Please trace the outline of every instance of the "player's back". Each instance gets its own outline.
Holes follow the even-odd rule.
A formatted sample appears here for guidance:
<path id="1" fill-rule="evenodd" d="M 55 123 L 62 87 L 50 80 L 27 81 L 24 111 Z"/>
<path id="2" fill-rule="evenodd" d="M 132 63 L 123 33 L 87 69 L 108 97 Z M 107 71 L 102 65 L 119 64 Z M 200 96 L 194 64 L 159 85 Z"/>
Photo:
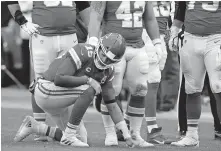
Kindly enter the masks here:
<path id="1" fill-rule="evenodd" d="M 71 34 L 76 32 L 75 26 L 76 16 L 76 5 L 74 1 L 33 1 L 33 8 L 32 17 L 33 23 L 40 25 L 43 28 L 39 28 L 40 33 L 47 36 L 60 35 Z"/>
<path id="2" fill-rule="evenodd" d="M 185 23 L 184 21 L 185 27 L 185 31 L 193 34 L 200 35 L 220 34 L 221 32 L 221 2 L 219 1 L 188 1 L 190 2 L 186 2 L 186 6 Z"/>
<path id="3" fill-rule="evenodd" d="M 125 38 L 127 45 L 130 45 L 134 47 L 143 47 L 144 43 L 142 39 L 143 23 L 143 18 L 142 18 L 145 8 L 146 3 L 143 1 L 107 1 L 106 4 L 106 9 L 104 13 L 103 30 L 103 35 L 113 32 L 114 33 L 118 33 L 122 35 Z"/>

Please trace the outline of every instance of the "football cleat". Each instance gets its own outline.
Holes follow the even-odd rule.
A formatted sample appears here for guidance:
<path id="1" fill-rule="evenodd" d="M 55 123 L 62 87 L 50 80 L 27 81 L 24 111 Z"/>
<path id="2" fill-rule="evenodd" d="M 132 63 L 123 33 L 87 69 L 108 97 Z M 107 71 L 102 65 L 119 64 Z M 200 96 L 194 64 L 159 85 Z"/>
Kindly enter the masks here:
<path id="1" fill-rule="evenodd" d="M 137 146 L 142 147 L 154 147 L 154 145 L 145 141 L 146 140 L 143 140 L 141 136 L 139 135 L 141 134 L 134 134 L 132 133 L 131 135 L 133 143 Z"/>
<path id="2" fill-rule="evenodd" d="M 118 141 L 123 141 L 124 143 L 125 140 L 121 131 L 117 129 L 116 132 L 117 137 Z"/>
<path id="3" fill-rule="evenodd" d="M 30 116 L 26 116 L 21 125 L 18 131 L 17 132 L 15 138 L 14 136 L 14 140 L 15 142 L 19 142 L 21 141 L 27 137 L 31 134 L 35 133 L 34 132 L 34 130 L 33 126 L 39 124 L 34 118 Z"/>
<path id="4" fill-rule="evenodd" d="M 105 146 L 117 146 L 118 144 L 118 142 L 116 134 L 107 134 L 105 140 Z"/>
<path id="5" fill-rule="evenodd" d="M 191 135 L 187 135 L 180 140 L 176 142 L 172 142 L 171 145 L 183 147 L 187 146 L 188 147 L 193 147 L 191 146 L 199 147 L 199 141 L 198 136 Z"/>
<path id="6" fill-rule="evenodd" d="M 75 133 L 70 133 L 64 132 L 60 142 L 61 145 L 67 145 L 79 147 L 89 147 L 89 146 L 88 144 L 83 142 L 77 138 L 77 134 Z"/>
<path id="7" fill-rule="evenodd" d="M 221 141 L 221 131 L 215 131 L 215 135 L 214 133 L 215 139 L 220 139 Z"/>
<path id="8" fill-rule="evenodd" d="M 153 128 L 150 133 L 147 133 L 147 142 L 154 144 L 165 144 L 166 140 L 167 140 L 164 136 L 164 134 L 163 136 L 161 132 L 162 128 L 163 127 L 159 127 L 157 128 Z"/>

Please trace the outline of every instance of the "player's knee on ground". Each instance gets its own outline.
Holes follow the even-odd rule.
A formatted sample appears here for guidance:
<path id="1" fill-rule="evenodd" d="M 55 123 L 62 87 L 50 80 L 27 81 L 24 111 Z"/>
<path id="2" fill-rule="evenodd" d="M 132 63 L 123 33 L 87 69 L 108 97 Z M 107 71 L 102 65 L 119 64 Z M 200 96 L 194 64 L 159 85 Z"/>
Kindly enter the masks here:
<path id="1" fill-rule="evenodd" d="M 130 88 L 131 95 L 138 96 L 145 96 L 147 93 L 147 88 L 148 90 L 147 85 L 147 83 L 145 82 L 141 83 L 138 83 L 134 85 L 134 86 Z"/>

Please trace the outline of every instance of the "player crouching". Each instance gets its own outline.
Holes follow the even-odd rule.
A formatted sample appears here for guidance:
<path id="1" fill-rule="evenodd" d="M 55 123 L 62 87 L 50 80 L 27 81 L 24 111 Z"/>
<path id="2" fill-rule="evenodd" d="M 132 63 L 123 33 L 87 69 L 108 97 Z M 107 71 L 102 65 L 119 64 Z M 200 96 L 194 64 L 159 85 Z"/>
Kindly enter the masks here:
<path id="1" fill-rule="evenodd" d="M 77 44 L 61 57 L 58 58 L 53 61 L 46 72 L 35 82 L 34 93 L 37 104 L 47 113 L 51 116 L 52 120 L 56 123 L 57 127 L 51 127 L 44 124 L 40 124 L 28 115 L 23 122 L 14 139 L 16 141 L 21 141 L 29 135 L 33 133 L 48 136 L 58 141 L 63 145 L 67 145 L 83 147 L 88 147 L 87 140 L 87 132 L 82 122 L 82 118 L 95 95 L 101 94 L 113 121 L 118 129 L 122 132 L 128 146 L 133 147 L 134 145 L 120 109 L 115 101 L 114 89 L 112 83 L 114 72 L 113 65 L 120 61 L 125 52 L 125 39 L 119 34 L 111 33 L 100 38 L 99 44 L 95 47 L 85 44 Z"/>

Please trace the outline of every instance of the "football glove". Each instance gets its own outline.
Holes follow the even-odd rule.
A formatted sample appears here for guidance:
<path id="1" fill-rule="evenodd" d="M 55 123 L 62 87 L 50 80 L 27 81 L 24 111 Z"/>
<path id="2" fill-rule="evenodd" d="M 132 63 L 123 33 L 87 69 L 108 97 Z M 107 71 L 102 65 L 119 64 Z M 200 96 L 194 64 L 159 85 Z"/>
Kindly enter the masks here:
<path id="1" fill-rule="evenodd" d="M 95 93 L 96 91 L 95 95 L 96 95 L 100 94 L 102 90 L 100 85 L 99 82 L 98 82 L 92 78 L 88 78 L 87 84 L 89 84 L 93 89 L 94 87 Z"/>
<path id="2" fill-rule="evenodd" d="M 174 26 L 173 25 L 170 29 L 170 34 L 169 47 L 170 51 L 177 51 L 178 49 L 178 45 L 179 47 L 178 42 L 178 34 L 180 30 L 178 27 Z"/>
<path id="3" fill-rule="evenodd" d="M 40 28 L 40 26 L 36 24 L 29 22 L 27 22 L 19 27 L 23 28 L 22 29 L 30 35 L 34 34 L 35 33 L 40 34 L 40 31 L 39 33 L 38 28 Z"/>
<path id="4" fill-rule="evenodd" d="M 97 37 L 90 37 L 88 41 L 88 44 L 92 45 L 96 47 L 97 46 L 99 41 Z"/>

